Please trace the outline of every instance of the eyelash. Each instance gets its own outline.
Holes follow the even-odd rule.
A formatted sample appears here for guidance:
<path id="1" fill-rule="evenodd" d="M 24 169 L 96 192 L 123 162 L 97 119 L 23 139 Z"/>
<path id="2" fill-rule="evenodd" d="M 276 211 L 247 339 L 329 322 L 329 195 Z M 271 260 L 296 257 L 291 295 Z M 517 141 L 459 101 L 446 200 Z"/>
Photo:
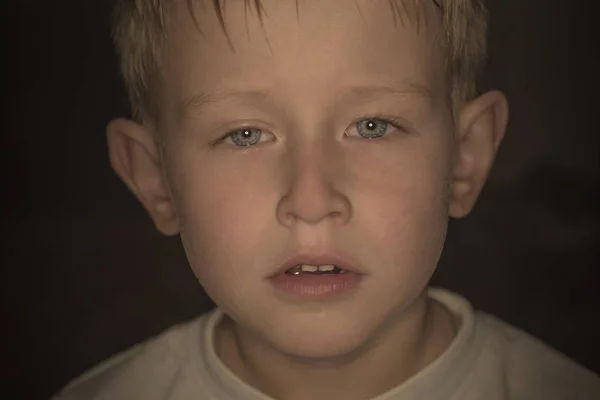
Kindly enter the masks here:
<path id="1" fill-rule="evenodd" d="M 240 132 L 242 131 L 246 131 L 257 130 L 261 132 L 261 136 L 269 132 L 263 129 L 259 128 L 255 126 L 244 126 L 229 131 L 223 136 L 216 141 L 215 144 L 219 144 L 224 142 L 228 139 L 231 139 L 235 134 Z M 259 143 L 245 146 L 239 146 L 234 143 L 233 146 L 237 147 L 246 148 L 250 148 L 255 146 L 260 143 L 259 141 Z"/>
<path id="2" fill-rule="evenodd" d="M 371 120 L 385 123 L 402 132 L 405 132 L 405 129 L 401 126 L 399 121 L 395 118 L 378 114 L 374 114 L 376 115 L 362 117 L 352 122 L 349 126 L 344 132 L 345 136 L 350 127 L 355 127 L 358 123 L 362 121 Z M 215 142 L 215 144 L 224 142 L 235 134 L 243 130 L 253 130 L 255 129 L 260 131 L 264 134 L 266 133 L 263 129 L 252 126 L 245 126 L 229 131 L 223 136 Z M 246 147 L 248 148 L 256 146 L 257 144 L 245 146 L 238 146 L 234 144 L 234 146 L 239 147 Z M 365 139 L 366 140 L 374 140 L 372 139 Z"/>
<path id="3" fill-rule="evenodd" d="M 386 123 L 398 130 L 404 132 L 406 131 L 402 125 L 400 120 L 396 118 L 379 114 L 375 114 L 375 115 L 363 117 L 353 122 L 353 125 L 356 125 L 358 122 L 366 120 L 374 120 Z"/>
<path id="4" fill-rule="evenodd" d="M 344 132 L 345 137 L 351 138 L 356 137 L 360 139 L 373 141 L 376 140 L 383 140 L 392 135 L 406 131 L 400 124 L 396 118 L 380 115 L 382 114 L 375 114 L 377 115 L 363 117 L 354 121 Z M 383 132 L 376 133 L 371 136 L 372 131 L 364 135 L 358 131 L 358 135 L 353 135 L 348 131 L 355 130 L 360 131 L 359 124 L 366 122 L 374 122 L 382 124 L 385 124 L 385 128 Z M 390 128 L 398 132 L 389 132 Z M 361 128 L 365 129 L 364 124 Z M 367 127 L 367 129 L 371 129 Z"/>

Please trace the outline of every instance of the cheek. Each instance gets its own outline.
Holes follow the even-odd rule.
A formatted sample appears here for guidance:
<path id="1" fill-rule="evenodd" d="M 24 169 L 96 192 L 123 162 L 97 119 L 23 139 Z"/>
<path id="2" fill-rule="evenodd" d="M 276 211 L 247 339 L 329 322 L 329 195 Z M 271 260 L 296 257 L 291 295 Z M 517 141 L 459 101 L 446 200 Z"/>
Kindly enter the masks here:
<path id="1" fill-rule="evenodd" d="M 370 204 L 372 212 L 362 218 L 363 234 L 373 245 L 365 247 L 368 252 L 363 256 L 377 263 L 375 267 L 381 272 L 374 275 L 374 287 L 371 299 L 374 303 L 389 304 L 392 310 L 405 309 L 410 299 L 414 299 L 428 283 L 436 268 L 442 251 L 447 229 L 447 215 L 443 197 L 446 192 L 431 183 L 424 185 L 417 180 L 405 178 L 397 180 L 395 185 L 388 184 L 386 191 L 381 187 L 381 196 L 364 200 L 373 202 L 379 199 L 379 204 Z M 438 182 L 444 182 L 439 177 Z"/>
<path id="2" fill-rule="evenodd" d="M 181 226 L 181 236 L 191 266 L 208 293 L 215 288 L 231 287 L 233 281 L 258 273 L 264 273 L 264 266 L 253 264 L 253 260 L 267 260 L 270 255 L 260 254 L 265 252 L 265 246 L 261 246 L 261 238 L 267 237 L 268 225 L 274 217 L 273 199 L 269 197 L 273 190 L 268 190 L 274 179 L 264 169 L 264 164 L 253 163 L 255 169 L 249 169 L 247 165 L 243 168 L 232 163 L 215 163 L 201 156 L 190 156 L 183 152 L 183 156 L 178 157 L 176 162 L 171 162 L 169 178 L 177 211 Z"/>
<path id="3" fill-rule="evenodd" d="M 441 148 L 433 148 L 429 151 L 424 149 L 402 152 L 400 156 L 390 157 L 390 161 L 382 169 L 369 173 L 369 179 L 363 179 L 370 186 L 365 190 L 357 193 L 356 216 L 362 220 L 356 222 L 368 229 L 368 236 L 375 240 L 383 249 L 387 249 L 388 263 L 405 269 L 409 274 L 412 266 L 419 265 L 434 267 L 441 252 L 446 233 L 448 217 L 447 212 L 447 204 L 449 173 L 447 153 Z"/>

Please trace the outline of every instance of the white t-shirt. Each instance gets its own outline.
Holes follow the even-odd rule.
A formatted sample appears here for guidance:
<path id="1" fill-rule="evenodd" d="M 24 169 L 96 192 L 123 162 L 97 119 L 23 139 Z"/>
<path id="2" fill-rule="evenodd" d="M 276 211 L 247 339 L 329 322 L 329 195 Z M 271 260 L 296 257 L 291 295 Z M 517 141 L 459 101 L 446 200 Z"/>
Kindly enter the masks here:
<path id="1" fill-rule="evenodd" d="M 449 347 L 430 365 L 405 382 L 372 400 L 547 400 L 600 400 L 600 378 L 527 334 L 489 315 L 474 311 L 469 303 L 459 295 L 440 289 L 429 289 L 429 295 L 442 303 L 462 321 L 459 332 Z M 224 314 L 217 309 L 190 322 L 176 326 L 158 336 L 106 361 L 74 381 L 56 396 L 55 400 L 241 400 L 272 400 L 235 376 L 220 360 L 215 351 L 213 339 L 215 328 Z"/>

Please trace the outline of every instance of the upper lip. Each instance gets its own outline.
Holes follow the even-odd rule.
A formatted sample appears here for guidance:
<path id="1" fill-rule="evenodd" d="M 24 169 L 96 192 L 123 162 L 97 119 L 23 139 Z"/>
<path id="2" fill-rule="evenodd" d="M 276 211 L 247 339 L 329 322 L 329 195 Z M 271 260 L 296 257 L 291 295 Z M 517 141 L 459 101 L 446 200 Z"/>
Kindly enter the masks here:
<path id="1" fill-rule="evenodd" d="M 313 265 L 334 265 L 346 271 L 358 274 L 365 274 L 360 266 L 353 262 L 347 257 L 331 253 L 301 253 L 290 257 L 272 274 L 268 277 L 271 278 L 284 273 L 295 266 L 304 264 Z"/>

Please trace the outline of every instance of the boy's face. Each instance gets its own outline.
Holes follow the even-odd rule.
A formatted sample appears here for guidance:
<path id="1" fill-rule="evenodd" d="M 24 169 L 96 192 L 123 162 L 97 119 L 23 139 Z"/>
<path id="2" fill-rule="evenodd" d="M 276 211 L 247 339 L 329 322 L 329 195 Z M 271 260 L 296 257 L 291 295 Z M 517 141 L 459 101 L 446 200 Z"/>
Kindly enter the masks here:
<path id="1" fill-rule="evenodd" d="M 356 350 L 411 307 L 420 296 L 436 266 L 445 238 L 455 159 L 459 158 L 444 81 L 443 61 L 433 38 L 438 33 L 435 9 L 421 10 L 418 32 L 416 10 L 408 9 L 398 18 L 388 1 L 302 1 L 297 10 L 295 1 L 264 1 L 263 22 L 240 1 L 226 2 L 225 23 L 233 51 L 209 2 L 196 8 L 199 33 L 186 7 L 176 7 L 165 66 L 162 98 L 164 147 L 164 181 L 157 163 L 156 148 L 137 151 L 140 171 L 132 185 L 164 232 L 180 231 L 191 266 L 202 285 L 219 307 L 246 330 L 286 353 L 321 358 Z M 354 289 L 326 299 L 308 299 L 284 293 L 269 279 L 291 256 L 332 253 L 350 262 L 363 273 Z M 164 217 L 172 205 L 175 217 Z M 243 128 L 231 137 L 223 138 L 229 133 Z"/>

